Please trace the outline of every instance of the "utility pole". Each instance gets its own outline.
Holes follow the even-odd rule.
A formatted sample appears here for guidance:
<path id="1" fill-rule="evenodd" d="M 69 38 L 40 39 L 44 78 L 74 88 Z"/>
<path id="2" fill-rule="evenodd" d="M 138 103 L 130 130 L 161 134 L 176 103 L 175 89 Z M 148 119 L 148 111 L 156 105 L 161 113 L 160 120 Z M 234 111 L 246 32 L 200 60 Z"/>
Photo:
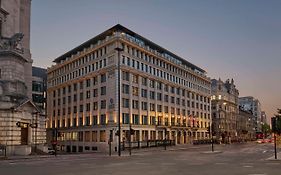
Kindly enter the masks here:
<path id="1" fill-rule="evenodd" d="M 124 49 L 119 46 L 118 45 L 115 49 L 118 53 L 118 61 L 117 66 L 118 76 L 118 80 L 117 84 L 118 88 L 118 156 L 121 156 L 121 118 L 120 114 L 121 110 L 121 102 L 120 85 L 120 80 L 121 82 L 120 73 L 120 52 L 124 51 Z"/>
<path id="2" fill-rule="evenodd" d="M 129 128 L 129 154 L 131 157 L 131 148 L 132 150 L 131 143 L 131 138 L 132 132 L 131 123 L 130 121 Z"/>

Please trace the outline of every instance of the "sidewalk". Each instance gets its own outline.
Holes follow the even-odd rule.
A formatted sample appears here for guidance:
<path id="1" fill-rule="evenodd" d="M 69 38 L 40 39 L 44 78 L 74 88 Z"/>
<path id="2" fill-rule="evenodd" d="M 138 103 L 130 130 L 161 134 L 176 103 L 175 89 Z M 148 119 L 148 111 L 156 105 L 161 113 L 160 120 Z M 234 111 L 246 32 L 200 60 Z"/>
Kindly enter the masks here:
<path id="1" fill-rule="evenodd" d="M 165 151 L 165 149 L 164 146 L 159 147 L 141 148 L 139 149 L 135 148 L 131 150 L 132 155 L 142 155 L 142 153 L 157 152 L 161 152 L 183 150 L 194 150 L 202 148 L 207 148 L 211 146 L 209 145 L 198 145 L 188 144 L 186 145 L 181 145 L 171 146 L 167 146 Z M 26 155 L 24 156 L 14 156 L 0 157 L 0 161 L 7 160 L 18 160 L 31 159 L 35 159 L 56 158 L 56 156 L 52 155 Z M 76 156 L 92 156 L 94 155 L 96 157 L 109 157 L 108 153 L 96 152 L 91 152 L 87 153 L 70 153 L 72 154 L 65 153 L 61 154 L 57 154 L 57 157 Z M 129 156 L 129 150 L 124 150 L 126 151 L 122 151 L 121 154 L 123 156 Z M 111 156 L 118 156 L 118 153 L 113 151 Z"/>
<path id="2" fill-rule="evenodd" d="M 277 154 L 277 159 L 275 159 L 275 155 L 274 155 L 271 157 L 265 160 L 274 161 L 281 161 L 281 152 L 280 152 L 278 153 Z"/>

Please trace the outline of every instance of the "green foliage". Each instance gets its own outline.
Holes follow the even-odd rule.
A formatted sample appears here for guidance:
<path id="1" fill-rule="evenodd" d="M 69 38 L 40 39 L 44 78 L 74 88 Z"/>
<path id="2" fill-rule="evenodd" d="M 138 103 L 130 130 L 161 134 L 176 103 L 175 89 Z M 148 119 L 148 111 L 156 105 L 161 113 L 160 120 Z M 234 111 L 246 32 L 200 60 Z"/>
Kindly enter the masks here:
<path id="1" fill-rule="evenodd" d="M 265 124 L 262 124 L 262 132 L 266 135 L 270 133 L 271 132 L 270 125 L 266 124 L 268 123 L 263 123 Z"/>

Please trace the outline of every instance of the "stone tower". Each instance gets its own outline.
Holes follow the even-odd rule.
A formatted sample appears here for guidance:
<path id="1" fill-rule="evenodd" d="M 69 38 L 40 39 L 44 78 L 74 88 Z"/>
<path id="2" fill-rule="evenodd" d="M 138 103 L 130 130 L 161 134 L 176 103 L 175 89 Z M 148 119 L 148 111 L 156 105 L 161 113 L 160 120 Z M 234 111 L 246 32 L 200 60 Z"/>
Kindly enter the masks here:
<path id="1" fill-rule="evenodd" d="M 0 131 L 0 148 L 5 147 L 7 155 L 24 154 L 29 154 L 33 150 L 37 151 L 39 147 L 45 143 L 45 117 L 41 115 L 40 109 L 36 107 L 32 101 L 32 62 L 30 50 L 30 22 L 31 0 L 0 0 Z"/>
<path id="2" fill-rule="evenodd" d="M 0 21 L 0 31 L 1 36 L 0 49 L 0 78 L 1 82 L 0 95 L 2 100 L 7 101 L 11 100 L 16 101 L 26 97 L 31 98 L 32 70 L 32 61 L 30 51 L 30 14 L 31 0 L 1 0 Z"/>

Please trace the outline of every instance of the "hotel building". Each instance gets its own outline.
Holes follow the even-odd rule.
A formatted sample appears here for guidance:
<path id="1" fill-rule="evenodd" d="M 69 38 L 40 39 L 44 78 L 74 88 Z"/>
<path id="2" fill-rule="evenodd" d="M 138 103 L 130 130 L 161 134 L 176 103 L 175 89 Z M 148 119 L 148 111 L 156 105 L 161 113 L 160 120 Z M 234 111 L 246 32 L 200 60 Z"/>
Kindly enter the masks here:
<path id="1" fill-rule="evenodd" d="M 177 144 L 188 144 L 194 139 L 209 139 L 207 128 L 211 122 L 210 109 L 211 83 L 204 70 L 124 27 L 118 24 L 59 57 L 54 60 L 55 64 L 48 69 L 47 88 L 47 112 L 48 122 L 47 127 L 50 133 L 54 134 L 48 139 L 56 140 L 61 149 L 67 152 L 79 152 L 96 151 L 107 152 L 109 148 L 108 144 L 111 139 L 112 151 L 118 151 L 118 128 L 119 118 L 118 111 L 120 106 L 121 142 L 127 142 L 130 125 L 134 132 L 130 139 L 142 143 L 148 140 L 172 140 Z M 120 94 L 120 105 L 118 98 Z"/>

